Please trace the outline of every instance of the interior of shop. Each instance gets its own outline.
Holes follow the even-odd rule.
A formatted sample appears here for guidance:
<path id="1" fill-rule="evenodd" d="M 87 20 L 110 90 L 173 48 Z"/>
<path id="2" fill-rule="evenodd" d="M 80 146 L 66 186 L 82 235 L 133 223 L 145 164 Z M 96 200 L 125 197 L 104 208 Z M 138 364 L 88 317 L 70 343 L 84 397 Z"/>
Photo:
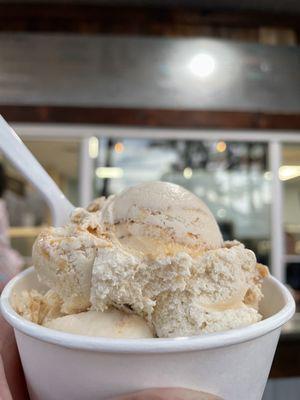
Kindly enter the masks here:
<path id="1" fill-rule="evenodd" d="M 300 304 L 300 4 L 296 1 L 207 1 L 86 1 L 0 1 L 0 113 L 10 124 L 70 201 L 77 207 L 86 207 L 94 198 L 118 193 L 127 187 L 138 183 L 159 180 L 179 184 L 203 199 L 215 216 L 225 239 L 236 238 L 256 253 L 258 262 L 269 266 L 271 273 L 289 287 L 295 297 L 298 313 Z M 7 189 L 4 195 L 9 217 L 9 236 L 12 246 L 24 258 L 24 268 L 32 265 L 32 246 L 39 232 L 53 220 L 49 205 L 42 196 L 0 151 L 0 160 L 7 173 Z M 300 388 L 300 314 L 296 313 L 292 321 L 284 328 L 263 400 L 297 400 Z"/>

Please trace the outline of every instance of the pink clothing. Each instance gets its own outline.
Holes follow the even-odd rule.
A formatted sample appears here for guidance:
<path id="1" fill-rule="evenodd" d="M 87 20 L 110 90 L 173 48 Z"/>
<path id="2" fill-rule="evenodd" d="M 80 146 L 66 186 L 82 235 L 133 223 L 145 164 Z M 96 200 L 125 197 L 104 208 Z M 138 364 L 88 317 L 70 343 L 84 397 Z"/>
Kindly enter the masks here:
<path id="1" fill-rule="evenodd" d="M 6 283 L 20 270 L 24 263 L 20 255 L 16 251 L 11 248 L 9 239 L 8 234 L 8 228 L 9 226 L 8 221 L 8 217 L 5 202 L 0 198 L 0 292 Z"/>

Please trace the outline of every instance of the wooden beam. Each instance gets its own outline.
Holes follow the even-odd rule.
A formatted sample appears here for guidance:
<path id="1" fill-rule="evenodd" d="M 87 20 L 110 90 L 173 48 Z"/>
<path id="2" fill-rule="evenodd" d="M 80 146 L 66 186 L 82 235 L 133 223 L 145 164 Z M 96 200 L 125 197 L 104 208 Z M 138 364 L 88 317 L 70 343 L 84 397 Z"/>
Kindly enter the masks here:
<path id="1" fill-rule="evenodd" d="M 76 4 L 36 4 L 32 3 L 20 4 L 12 4 L 8 2 L 0 4 L 0 31 L 57 32 L 102 33 L 168 35 L 193 35 L 201 33 L 201 27 L 206 31 L 207 29 L 218 30 L 225 28 L 233 31 L 237 30 L 256 29 L 262 27 L 292 28 L 299 32 L 300 22 L 300 15 L 266 12 L 244 11 L 214 11 L 206 9 L 179 7 L 174 8 L 158 7 L 119 6 L 119 7 Z"/>
<path id="2" fill-rule="evenodd" d="M 195 110 L 141 109 L 133 108 L 94 108 L 78 107 L 56 106 L 24 106 L 0 105 L 0 113 L 10 122 L 64 123 L 76 123 L 129 126 L 163 127 L 186 128 L 238 129 L 273 129 L 300 130 L 300 114 L 238 112 L 240 111 Z"/>

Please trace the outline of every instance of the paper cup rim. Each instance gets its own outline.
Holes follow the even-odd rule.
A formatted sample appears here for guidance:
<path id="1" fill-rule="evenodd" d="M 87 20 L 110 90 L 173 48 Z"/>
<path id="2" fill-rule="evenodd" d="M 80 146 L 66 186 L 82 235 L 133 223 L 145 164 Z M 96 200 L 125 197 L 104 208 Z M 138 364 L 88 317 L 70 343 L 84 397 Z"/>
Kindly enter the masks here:
<path id="1" fill-rule="evenodd" d="M 1 312 L 8 323 L 15 329 L 29 336 L 42 341 L 73 349 L 101 352 L 126 353 L 157 353 L 180 352 L 203 350 L 228 346 L 248 341 L 264 335 L 280 327 L 292 317 L 295 311 L 295 302 L 292 295 L 285 286 L 272 276 L 265 278 L 271 280 L 283 296 L 285 304 L 283 308 L 274 315 L 252 325 L 238 329 L 234 329 L 222 332 L 206 334 L 199 336 L 171 338 L 125 339 L 106 338 L 85 336 L 61 332 L 38 325 L 27 320 L 17 314 L 11 305 L 9 299 L 15 284 L 33 272 L 34 268 L 31 267 L 20 273 L 9 282 L 3 290 L 1 297 Z"/>

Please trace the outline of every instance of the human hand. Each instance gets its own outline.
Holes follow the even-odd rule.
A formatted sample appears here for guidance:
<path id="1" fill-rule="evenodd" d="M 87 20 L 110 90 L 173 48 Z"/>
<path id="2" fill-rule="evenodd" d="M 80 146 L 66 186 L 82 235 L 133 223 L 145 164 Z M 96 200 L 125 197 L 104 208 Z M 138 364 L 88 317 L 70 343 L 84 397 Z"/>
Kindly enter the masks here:
<path id="1" fill-rule="evenodd" d="M 6 322 L 0 314 L 0 400 L 25 400 L 29 399 L 28 393 L 20 360 L 14 336 L 13 330 Z"/>
<path id="2" fill-rule="evenodd" d="M 19 356 L 12 328 L 8 325 L 0 314 L 0 400 L 27 400 L 29 397 Z M 162 389 L 153 389 L 125 395 L 111 400 L 218 400 L 219 398 L 213 395 L 208 394 L 192 390 L 179 388 L 166 388 Z"/>
<path id="3" fill-rule="evenodd" d="M 0 392 L 0 400 L 25 400 L 29 398 L 25 381 L 12 329 L 3 319 L 1 315 L 0 316 Z M 171 388 L 169 389 L 153 389 L 125 395 L 111 400 L 216 400 L 220 399 L 215 396 L 192 390 L 179 388 Z"/>
<path id="4" fill-rule="evenodd" d="M 181 388 L 161 388 L 159 389 L 151 389 L 142 391 L 112 399 L 108 400 L 223 400 L 215 395 L 207 394 L 209 393 L 200 392 L 193 390 Z"/>
<path id="5" fill-rule="evenodd" d="M 13 330 L 6 322 L 0 314 L 0 400 L 29 400 L 26 384 L 20 360 L 14 336 Z M 162 389 L 152 389 L 122 396 L 111 400 L 219 400 L 218 397 L 208 394 L 192 390 L 179 388 L 164 388 Z"/>

